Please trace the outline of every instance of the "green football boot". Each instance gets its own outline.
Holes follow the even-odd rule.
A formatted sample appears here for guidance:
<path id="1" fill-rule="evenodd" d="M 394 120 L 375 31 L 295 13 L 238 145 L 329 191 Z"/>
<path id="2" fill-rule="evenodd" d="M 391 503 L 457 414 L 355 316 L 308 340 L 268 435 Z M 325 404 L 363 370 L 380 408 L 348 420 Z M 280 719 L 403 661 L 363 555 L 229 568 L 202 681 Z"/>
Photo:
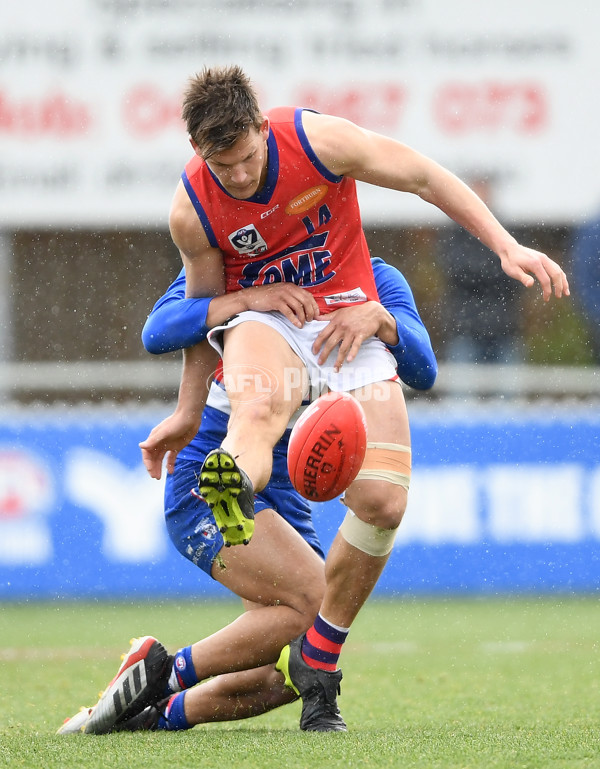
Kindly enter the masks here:
<path id="1" fill-rule="evenodd" d="M 254 531 L 254 494 L 252 485 L 247 475 L 237 464 L 231 454 L 220 448 L 210 452 L 206 457 L 199 475 L 199 491 L 209 506 L 215 518 L 216 523 L 222 535 L 226 547 L 249 543 Z"/>

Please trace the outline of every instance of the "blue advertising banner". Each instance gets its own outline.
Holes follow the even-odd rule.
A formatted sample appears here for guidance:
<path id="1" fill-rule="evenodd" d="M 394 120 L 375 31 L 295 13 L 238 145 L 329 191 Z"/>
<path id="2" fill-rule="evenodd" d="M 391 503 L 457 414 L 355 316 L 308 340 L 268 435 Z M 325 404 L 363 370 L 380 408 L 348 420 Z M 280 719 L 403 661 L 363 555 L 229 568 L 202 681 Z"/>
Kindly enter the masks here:
<path id="1" fill-rule="evenodd" d="M 379 594 L 410 593 L 435 594 L 467 593 L 480 594 L 533 591 L 596 591 L 600 585 L 600 413 L 592 410 L 520 410 L 458 412 L 439 407 L 436 411 L 416 411 L 412 416 L 413 476 L 408 509 L 389 562 L 376 590 Z M 35 410 L 0 414 L 0 600 L 23 600 L 67 597 L 110 598 L 158 597 L 178 594 L 220 596 L 227 592 L 179 555 L 166 536 L 162 512 L 162 484 L 147 477 L 137 446 L 162 415 L 140 412 L 69 409 L 53 411 Z M 325 549 L 331 542 L 345 510 L 339 501 L 315 506 L 315 523 Z"/>

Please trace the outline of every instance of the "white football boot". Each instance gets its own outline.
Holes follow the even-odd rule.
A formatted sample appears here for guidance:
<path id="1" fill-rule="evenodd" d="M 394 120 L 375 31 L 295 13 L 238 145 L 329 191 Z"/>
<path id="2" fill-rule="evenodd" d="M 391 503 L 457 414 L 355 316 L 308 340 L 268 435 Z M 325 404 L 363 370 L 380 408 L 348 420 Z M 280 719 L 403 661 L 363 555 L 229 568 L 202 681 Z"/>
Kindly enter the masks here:
<path id="1" fill-rule="evenodd" d="M 94 708 L 91 707 L 82 706 L 78 712 L 70 718 L 66 719 L 61 727 L 57 730 L 56 734 L 59 735 L 80 734 L 84 733 L 85 727 Z"/>
<path id="2" fill-rule="evenodd" d="M 161 643 L 151 636 L 146 636 L 131 640 L 131 650 L 125 655 L 117 673 L 104 692 L 90 714 L 84 726 L 85 734 L 107 734 L 118 724 L 137 715 L 149 705 L 153 705 L 163 699 L 173 663 L 173 656 L 169 655 Z"/>

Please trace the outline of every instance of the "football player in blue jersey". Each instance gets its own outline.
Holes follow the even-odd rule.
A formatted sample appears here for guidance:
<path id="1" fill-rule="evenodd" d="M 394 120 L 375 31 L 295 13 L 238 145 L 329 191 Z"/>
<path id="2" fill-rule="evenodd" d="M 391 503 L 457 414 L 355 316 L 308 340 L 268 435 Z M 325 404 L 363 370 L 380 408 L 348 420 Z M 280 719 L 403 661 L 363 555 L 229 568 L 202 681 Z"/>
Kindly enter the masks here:
<path id="1" fill-rule="evenodd" d="M 287 471 L 286 455 L 289 428 L 274 449 L 274 470 L 269 483 L 255 498 L 255 530 L 250 544 L 243 548 L 226 548 L 210 508 L 198 493 L 197 473 L 208 452 L 220 445 L 226 431 L 231 406 L 218 376 L 211 381 L 199 433 L 176 456 L 168 456 L 164 506 L 168 533 L 176 548 L 193 563 L 243 599 L 246 610 L 235 622 L 207 638 L 180 650 L 172 658 L 152 636 L 136 640 L 114 680 L 97 706 L 85 708 L 61 727 L 60 733 L 147 729 L 186 729 L 203 722 L 230 720 L 257 715 L 297 698 L 273 666 L 282 647 L 309 627 L 317 614 L 324 588 L 324 556 L 312 522 L 310 506 L 291 485 Z M 437 373 L 437 364 L 428 333 L 418 313 L 408 282 L 396 268 L 375 257 L 373 268 L 381 304 L 372 302 L 338 311 L 338 320 L 370 335 L 383 326 L 394 329 L 388 345 L 396 359 L 400 378 L 410 387 L 425 391 L 433 386 Z M 185 299 L 185 274 L 183 269 L 149 315 L 141 335 L 145 348 L 154 355 L 202 344 L 210 326 L 221 322 L 236 309 L 227 296 L 204 299 Z M 278 285 L 247 289 L 235 295 L 257 309 L 292 308 L 289 290 L 303 302 L 311 295 L 296 286 Z M 135 666 L 144 666 L 143 674 L 151 686 L 127 703 L 120 714 L 113 709 L 115 693 L 118 699 L 124 677 L 131 675 L 131 691 L 136 692 L 134 677 Z M 212 355 L 205 376 L 212 374 Z"/>

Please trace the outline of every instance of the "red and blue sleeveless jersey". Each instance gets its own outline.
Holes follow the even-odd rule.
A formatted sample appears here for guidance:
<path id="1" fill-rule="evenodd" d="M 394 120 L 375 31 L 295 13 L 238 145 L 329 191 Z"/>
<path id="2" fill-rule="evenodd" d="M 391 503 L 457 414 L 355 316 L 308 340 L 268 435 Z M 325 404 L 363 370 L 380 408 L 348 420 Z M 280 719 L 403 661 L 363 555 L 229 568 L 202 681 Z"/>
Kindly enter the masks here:
<path id="1" fill-rule="evenodd" d="M 251 199 L 239 200 L 226 191 L 201 158 L 194 156 L 186 165 L 182 179 L 211 246 L 220 249 L 223 255 L 227 292 L 278 282 L 293 282 L 314 294 L 322 314 L 344 306 L 378 299 L 368 248 L 362 226 L 354 178 L 333 175 L 321 162 L 311 147 L 302 125 L 302 108 L 280 107 L 269 112 L 268 163 L 265 184 Z"/>

